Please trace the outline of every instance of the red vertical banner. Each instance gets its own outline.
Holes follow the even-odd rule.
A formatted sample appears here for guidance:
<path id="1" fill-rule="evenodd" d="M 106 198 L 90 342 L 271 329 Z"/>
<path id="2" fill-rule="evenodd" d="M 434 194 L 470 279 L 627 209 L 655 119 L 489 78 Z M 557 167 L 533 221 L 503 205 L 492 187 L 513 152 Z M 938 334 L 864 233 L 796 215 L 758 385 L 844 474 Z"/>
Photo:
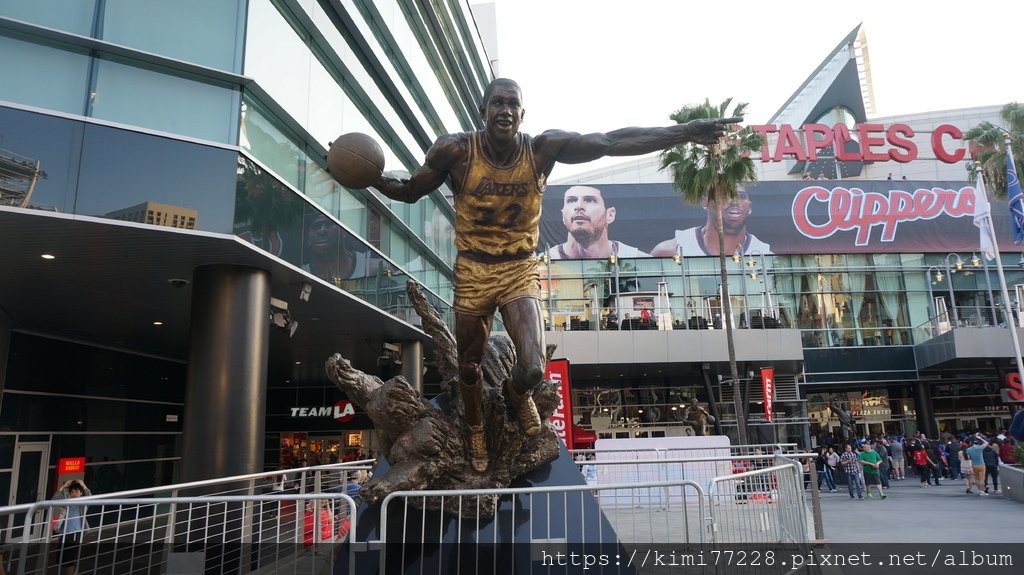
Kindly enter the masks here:
<path id="1" fill-rule="evenodd" d="M 566 358 L 549 361 L 546 371 L 545 380 L 559 383 L 559 392 L 560 400 L 559 404 L 549 419 L 554 430 L 558 436 L 565 444 L 568 449 L 573 449 L 572 415 L 569 370 L 569 362 Z"/>
<path id="2" fill-rule="evenodd" d="M 773 416 L 773 404 L 775 384 L 774 375 L 774 368 L 761 368 L 762 388 L 764 400 L 764 414 L 767 421 L 771 423 Z"/>

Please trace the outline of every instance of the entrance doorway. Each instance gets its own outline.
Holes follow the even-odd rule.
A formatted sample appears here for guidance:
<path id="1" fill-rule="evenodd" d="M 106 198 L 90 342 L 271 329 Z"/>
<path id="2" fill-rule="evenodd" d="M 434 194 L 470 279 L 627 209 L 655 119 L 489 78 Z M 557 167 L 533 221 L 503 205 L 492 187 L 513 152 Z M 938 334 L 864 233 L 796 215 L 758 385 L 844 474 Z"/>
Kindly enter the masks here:
<path id="1" fill-rule="evenodd" d="M 47 498 L 46 489 L 50 446 L 49 442 L 21 442 L 16 444 L 14 454 L 14 463 L 8 505 L 30 504 Z M 9 535 L 20 535 L 26 515 L 20 513 L 8 517 L 8 522 L 2 525 Z M 33 521 L 33 525 L 39 525 L 40 521 Z"/>
<path id="2" fill-rule="evenodd" d="M 16 444 L 15 448 L 12 481 L 8 505 L 15 505 L 35 502 L 46 498 L 45 490 L 47 482 L 46 471 L 48 467 L 50 442 L 25 442 Z"/>

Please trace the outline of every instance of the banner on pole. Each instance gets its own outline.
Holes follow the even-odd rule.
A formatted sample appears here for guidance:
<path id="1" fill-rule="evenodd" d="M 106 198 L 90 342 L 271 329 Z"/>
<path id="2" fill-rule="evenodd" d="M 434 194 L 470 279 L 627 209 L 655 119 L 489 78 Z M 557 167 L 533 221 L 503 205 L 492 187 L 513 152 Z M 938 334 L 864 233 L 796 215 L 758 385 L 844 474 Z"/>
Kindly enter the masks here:
<path id="1" fill-rule="evenodd" d="M 565 359 L 555 359 L 548 363 L 545 379 L 559 383 L 559 404 L 549 419 L 556 434 L 565 444 L 568 449 L 573 449 L 573 433 L 571 399 L 569 372 L 569 361 Z"/>
<path id="2" fill-rule="evenodd" d="M 761 368 L 762 388 L 764 400 L 764 414 L 767 421 L 772 423 L 773 413 L 773 404 L 775 384 L 774 377 L 774 368 Z"/>

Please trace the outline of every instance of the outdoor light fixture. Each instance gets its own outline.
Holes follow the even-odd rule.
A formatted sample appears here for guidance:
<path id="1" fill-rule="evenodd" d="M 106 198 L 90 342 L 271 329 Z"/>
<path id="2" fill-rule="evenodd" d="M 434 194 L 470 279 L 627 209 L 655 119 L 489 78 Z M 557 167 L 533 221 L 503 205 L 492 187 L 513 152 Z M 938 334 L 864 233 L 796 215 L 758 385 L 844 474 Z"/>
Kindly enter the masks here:
<path id="1" fill-rule="evenodd" d="M 756 270 L 752 270 L 749 275 L 751 279 L 755 280 L 758 279 L 758 274 Z"/>
<path id="2" fill-rule="evenodd" d="M 937 271 L 934 277 L 935 281 L 939 282 L 943 281 L 944 277 L 941 271 Z"/>
<path id="3" fill-rule="evenodd" d="M 608 259 L 610 264 L 615 264 L 617 260 L 617 256 L 613 254 L 611 255 L 609 255 Z"/>
<path id="4" fill-rule="evenodd" d="M 746 266 L 752 268 L 756 266 L 757 262 L 752 258 L 751 258 L 746 261 Z"/>
<path id="5" fill-rule="evenodd" d="M 541 262 L 545 265 L 549 264 L 550 259 L 549 254 L 545 253 L 541 256 Z"/>
<path id="6" fill-rule="evenodd" d="M 682 261 L 682 258 L 680 254 L 677 253 L 672 256 L 673 260 L 676 265 L 681 265 Z"/>
<path id="7" fill-rule="evenodd" d="M 292 318 L 288 309 L 288 302 L 271 297 L 270 305 L 271 317 L 271 323 L 275 326 L 287 330 L 290 338 L 294 335 L 298 327 L 298 322 Z"/>
<path id="8" fill-rule="evenodd" d="M 733 253 L 732 259 L 734 263 L 739 263 L 742 259 L 742 258 L 738 249 L 737 250 L 734 254 Z"/>
<path id="9" fill-rule="evenodd" d="M 982 264 L 982 262 L 975 252 L 973 255 L 972 253 L 971 264 L 974 267 L 980 267 Z"/>

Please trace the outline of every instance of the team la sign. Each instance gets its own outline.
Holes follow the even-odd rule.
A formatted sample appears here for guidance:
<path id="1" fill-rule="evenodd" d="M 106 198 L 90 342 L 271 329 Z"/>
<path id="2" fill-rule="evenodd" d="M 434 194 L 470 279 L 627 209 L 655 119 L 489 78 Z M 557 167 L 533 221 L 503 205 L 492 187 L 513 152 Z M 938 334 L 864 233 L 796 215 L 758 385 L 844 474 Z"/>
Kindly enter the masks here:
<path id="1" fill-rule="evenodd" d="M 865 123 L 849 128 L 841 123 L 832 127 L 822 124 L 808 124 L 795 128 L 789 124 L 751 126 L 763 139 L 761 162 L 780 162 L 785 158 L 801 161 L 816 161 L 820 151 L 834 146 L 837 161 L 890 162 L 908 163 L 917 159 L 919 152 L 917 144 L 911 140 L 916 132 L 908 125 L 899 123 L 890 125 Z M 931 133 L 930 144 L 936 159 L 946 163 L 954 164 L 962 160 L 966 152 L 963 146 L 957 143 L 964 135 L 957 126 L 944 124 L 936 127 Z M 768 134 L 779 134 L 773 150 L 769 145 Z M 859 150 L 846 149 L 845 143 L 859 141 Z"/>
<path id="2" fill-rule="evenodd" d="M 296 407 L 291 407 L 291 417 L 331 417 L 340 422 L 347 422 L 352 420 L 355 415 L 355 410 L 353 404 L 348 400 L 341 400 L 332 406 Z"/>

